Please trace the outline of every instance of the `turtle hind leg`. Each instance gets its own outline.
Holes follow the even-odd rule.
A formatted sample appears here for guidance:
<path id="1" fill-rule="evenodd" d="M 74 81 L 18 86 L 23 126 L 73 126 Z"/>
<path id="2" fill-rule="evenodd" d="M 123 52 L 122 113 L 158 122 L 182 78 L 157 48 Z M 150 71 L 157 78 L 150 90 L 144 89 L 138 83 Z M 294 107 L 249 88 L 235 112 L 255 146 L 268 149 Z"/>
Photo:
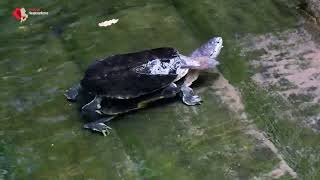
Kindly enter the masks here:
<path id="1" fill-rule="evenodd" d="M 101 105 L 102 99 L 103 97 L 96 95 L 94 99 L 90 102 L 82 107 L 82 111 L 87 112 L 94 112 L 100 109 L 101 109 Z"/>
<path id="2" fill-rule="evenodd" d="M 72 101 L 76 101 L 78 96 L 79 96 L 79 93 L 81 89 L 81 86 L 82 85 L 78 84 L 72 87 L 67 90 L 66 91 L 64 94 L 67 99 L 68 100 Z"/>
<path id="3" fill-rule="evenodd" d="M 85 129 L 89 129 L 93 131 L 102 133 L 105 136 L 111 133 L 110 132 L 110 130 L 113 129 L 105 124 L 114 118 L 116 117 L 114 116 L 107 116 L 109 117 L 104 117 L 93 122 L 88 123 L 83 126 Z"/>
<path id="4" fill-rule="evenodd" d="M 196 105 L 200 105 L 202 101 L 201 97 L 197 95 L 196 96 L 194 92 L 190 87 L 186 86 L 182 86 L 181 89 L 181 94 L 183 102 L 187 105 L 192 106 Z"/>

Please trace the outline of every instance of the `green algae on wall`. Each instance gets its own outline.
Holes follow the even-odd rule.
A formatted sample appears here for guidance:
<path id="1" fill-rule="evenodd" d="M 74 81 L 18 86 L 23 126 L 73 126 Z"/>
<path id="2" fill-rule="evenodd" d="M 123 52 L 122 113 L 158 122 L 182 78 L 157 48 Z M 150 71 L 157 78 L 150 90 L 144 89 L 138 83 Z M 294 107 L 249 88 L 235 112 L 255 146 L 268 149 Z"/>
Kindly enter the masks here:
<path id="1" fill-rule="evenodd" d="M 239 56 L 239 48 L 234 43 L 236 39 L 246 33 L 262 33 L 289 28 L 295 22 L 294 13 L 272 1 L 242 1 L 228 0 L 212 2 L 207 0 L 198 1 L 158 0 L 151 1 L 141 0 L 128 1 L 111 0 L 94 2 L 88 1 L 31 1 L 27 4 L 23 2 L 0 2 L 4 10 L 0 12 L 0 18 L 4 28 L 0 35 L 1 91 L 0 162 L 0 174 L 6 179 L 183 179 L 252 179 L 260 177 L 269 172 L 278 164 L 278 159 L 266 148 L 260 146 L 256 140 L 243 134 L 243 124 L 219 101 L 219 97 L 210 89 L 204 89 L 200 94 L 205 102 L 199 107 L 186 107 L 177 100 L 167 104 L 163 104 L 122 117 L 109 124 L 113 128 L 112 134 L 105 138 L 81 128 L 83 121 L 79 114 L 79 107 L 66 101 L 63 96 L 64 90 L 79 81 L 81 74 L 90 62 L 108 55 L 162 46 L 173 46 L 186 55 L 211 37 L 219 35 L 225 39 L 225 47 L 220 58 L 222 62 L 220 68 L 225 76 L 232 82 L 238 83 L 246 79 L 248 68 L 243 57 Z M 49 16 L 30 17 L 23 25 L 8 16 L 15 7 L 30 7 L 39 7 L 49 11 Z M 119 18 L 119 22 L 109 28 L 98 28 L 98 23 L 113 18 Z M 214 77 L 210 71 L 204 84 L 199 83 L 200 87 L 212 84 Z M 303 166 L 311 159 L 307 159 L 298 165 Z M 259 108 L 263 103 L 257 102 L 255 108 Z M 256 110 L 248 106 L 248 112 Z M 301 169 L 302 173 L 308 170 Z M 255 95 L 251 98 L 260 97 Z"/>

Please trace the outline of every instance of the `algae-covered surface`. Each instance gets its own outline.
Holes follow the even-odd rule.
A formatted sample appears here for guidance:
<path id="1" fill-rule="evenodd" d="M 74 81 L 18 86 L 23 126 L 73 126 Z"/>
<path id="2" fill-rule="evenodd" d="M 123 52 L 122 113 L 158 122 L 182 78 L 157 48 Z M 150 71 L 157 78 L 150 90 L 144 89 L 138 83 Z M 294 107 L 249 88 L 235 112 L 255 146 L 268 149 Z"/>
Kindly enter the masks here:
<path id="1" fill-rule="evenodd" d="M 288 33 L 305 26 L 295 7 L 295 2 L 283 0 L 198 0 L 148 0 L 65 1 L 0 1 L 0 20 L 1 24 L 0 37 L 0 179 L 180 179 L 184 180 L 193 179 L 315 179 L 320 179 L 320 136 L 316 125 L 308 123 L 312 117 L 313 123 L 317 123 L 318 111 L 316 104 L 304 110 L 300 105 L 311 100 L 307 98 L 300 98 L 298 104 L 284 96 L 273 86 L 263 86 L 253 78 L 263 70 L 265 66 L 254 67 L 254 61 L 267 61 L 269 56 L 274 58 L 274 54 L 262 51 L 257 40 L 261 37 L 266 39 L 287 37 Z M 109 124 L 112 128 L 111 134 L 105 137 L 81 128 L 85 120 L 80 117 L 79 106 L 66 101 L 63 95 L 65 90 L 79 81 L 87 66 L 93 61 L 109 55 L 165 46 L 175 47 L 182 53 L 188 55 L 212 36 L 222 36 L 224 40 L 224 47 L 219 58 L 221 64 L 216 71 L 204 72 L 194 87 L 204 101 L 201 106 L 191 107 L 186 106 L 177 99 L 155 105 L 149 108 L 120 117 Z M 20 23 L 10 15 L 16 7 L 38 8 L 50 14 L 40 16 L 30 15 L 25 22 Z M 269 48 L 279 52 L 290 52 L 290 43 L 279 43 Z M 303 43 L 311 40 L 310 36 L 317 36 L 314 29 L 306 29 L 307 33 L 302 34 Z M 99 23 L 113 18 L 120 19 L 117 23 L 107 27 L 98 27 Z M 311 42 L 317 44 L 316 38 Z"/>

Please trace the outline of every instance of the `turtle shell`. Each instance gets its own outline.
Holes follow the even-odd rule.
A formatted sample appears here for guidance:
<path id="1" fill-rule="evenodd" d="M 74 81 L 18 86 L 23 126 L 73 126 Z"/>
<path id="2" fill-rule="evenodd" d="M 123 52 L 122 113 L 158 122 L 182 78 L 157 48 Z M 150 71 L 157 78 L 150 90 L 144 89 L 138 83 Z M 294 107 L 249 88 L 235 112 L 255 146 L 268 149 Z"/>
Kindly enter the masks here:
<path id="1" fill-rule="evenodd" d="M 101 107 L 100 112 L 105 115 L 116 115 L 125 113 L 133 111 L 144 108 L 153 103 L 160 100 L 171 98 L 175 97 L 180 91 L 180 88 L 169 86 L 166 87 L 166 88 L 158 90 L 149 94 L 143 95 L 139 97 L 128 99 L 115 99 L 105 98 L 101 103 Z M 178 84 L 183 84 L 183 80 L 182 80 L 178 82 L 182 82 Z"/>
<path id="2" fill-rule="evenodd" d="M 81 81 L 81 86 L 88 91 L 111 98 L 124 99 L 134 98 L 143 95 L 148 94 L 167 86 L 171 83 L 175 81 L 178 75 L 177 70 L 180 66 L 181 60 L 178 51 L 173 48 L 157 48 L 133 53 L 123 54 L 111 56 L 104 59 L 96 61 L 87 68 L 84 77 Z"/>

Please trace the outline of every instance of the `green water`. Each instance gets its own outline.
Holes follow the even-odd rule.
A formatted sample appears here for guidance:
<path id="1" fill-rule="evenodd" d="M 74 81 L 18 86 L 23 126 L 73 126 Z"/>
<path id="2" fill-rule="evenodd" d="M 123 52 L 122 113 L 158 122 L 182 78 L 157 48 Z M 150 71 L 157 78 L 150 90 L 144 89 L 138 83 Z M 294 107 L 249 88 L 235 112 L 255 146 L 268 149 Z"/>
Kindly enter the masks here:
<path id="1" fill-rule="evenodd" d="M 216 77 L 214 72 L 206 73 L 205 83 L 200 84 L 196 89 L 203 98 L 204 102 L 201 106 L 188 107 L 177 101 L 139 111 L 120 118 L 111 123 L 112 133 L 106 137 L 82 129 L 83 121 L 80 117 L 77 105 L 67 102 L 63 96 L 64 90 L 78 82 L 90 62 L 108 55 L 164 46 L 176 47 L 182 54 L 188 54 L 211 37 L 220 36 L 224 37 L 225 47 L 220 57 L 221 65 L 219 69 L 232 84 L 241 88 L 241 83 L 248 83 L 249 70 L 245 59 L 239 55 L 239 46 L 235 43 L 238 38 L 248 33 L 259 34 L 270 32 L 277 32 L 295 27 L 298 18 L 294 8 L 288 7 L 284 1 L 270 0 L 214 0 L 157 0 L 149 1 L 145 0 L 71 1 L 31 1 L 27 2 L 15 1 L 0 1 L 0 20 L 1 24 L 0 35 L 0 101 L 0 179 L 180 179 L 253 179 L 264 175 L 276 167 L 279 161 L 271 151 L 243 132 L 244 126 L 222 103 L 212 89 L 206 87 L 213 83 Z M 38 8 L 49 12 L 49 16 L 32 16 L 24 23 L 17 22 L 10 14 L 15 7 Z M 290 162 L 302 177 L 316 177 L 320 165 L 311 163 L 309 158 L 302 164 L 296 165 L 296 159 L 289 154 L 285 154 L 286 159 L 294 158 Z M 244 89 L 244 95 L 249 95 L 247 99 L 248 111 L 255 118 L 255 109 L 264 103 L 254 99 L 259 93 L 249 94 L 250 89 Z M 97 23 L 117 17 L 120 22 L 107 28 L 98 27 Z M 262 130 L 267 130 L 257 119 L 254 119 Z M 316 145 L 316 141 L 309 144 L 311 150 Z M 280 127 L 285 129 L 288 125 L 283 123 Z M 280 148 L 284 140 L 277 144 Z M 313 172 L 308 169 L 312 164 Z M 281 132 L 273 136 L 282 136 Z M 290 179 L 286 175 L 282 179 Z"/>

